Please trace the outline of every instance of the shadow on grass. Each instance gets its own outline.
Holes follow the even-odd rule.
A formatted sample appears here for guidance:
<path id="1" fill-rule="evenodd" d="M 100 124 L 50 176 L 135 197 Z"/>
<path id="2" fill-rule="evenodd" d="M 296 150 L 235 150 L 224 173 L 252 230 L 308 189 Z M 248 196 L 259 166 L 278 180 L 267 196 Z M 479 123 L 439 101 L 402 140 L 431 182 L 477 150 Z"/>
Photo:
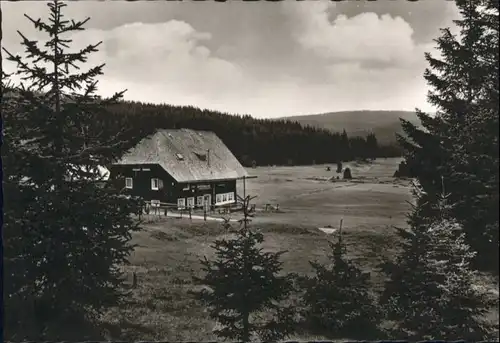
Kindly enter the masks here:
<path id="1" fill-rule="evenodd" d="M 151 270 L 140 276 L 137 288 L 133 289 L 120 305 L 110 309 L 105 313 L 101 319 L 106 331 L 106 340 L 142 341 L 147 340 L 162 341 L 203 340 L 210 336 L 213 323 L 208 319 L 203 307 L 195 299 L 188 295 L 188 290 L 192 288 L 187 277 L 182 278 L 177 275 L 158 273 Z"/>
<path id="2" fill-rule="evenodd" d="M 66 317 L 57 319 L 47 319 L 47 313 L 43 321 L 38 321 L 35 317 L 29 316 L 27 313 L 20 318 L 20 322 L 17 322 L 7 314 L 4 329 L 4 341 L 78 341 L 87 340 L 100 341 L 106 339 L 100 324 L 86 319 L 82 316 L 68 315 Z"/>
<path id="3" fill-rule="evenodd" d="M 294 235 L 322 236 L 324 234 L 318 230 L 313 228 L 304 227 L 292 225 L 282 224 L 260 224 L 254 226 L 262 231 L 262 232 L 267 233 L 285 234 Z"/>
<path id="4" fill-rule="evenodd" d="M 368 341 L 395 339 L 397 337 L 404 337 L 398 334 L 396 331 L 388 330 L 381 328 L 375 328 L 367 329 L 365 325 L 356 326 L 350 329 L 347 328 L 335 333 L 331 332 L 328 328 L 313 328 L 304 322 L 301 322 L 296 325 L 295 335 L 300 336 L 300 340 L 311 340 L 312 337 L 321 338 L 320 340 L 337 341 Z"/>
<path id="5" fill-rule="evenodd" d="M 137 341 L 142 339 L 146 336 L 151 336 L 155 334 L 154 330 L 141 324 L 133 323 L 126 319 L 121 318 L 118 323 L 106 323 L 99 325 L 104 332 L 103 339 L 110 340 L 124 340 Z"/>

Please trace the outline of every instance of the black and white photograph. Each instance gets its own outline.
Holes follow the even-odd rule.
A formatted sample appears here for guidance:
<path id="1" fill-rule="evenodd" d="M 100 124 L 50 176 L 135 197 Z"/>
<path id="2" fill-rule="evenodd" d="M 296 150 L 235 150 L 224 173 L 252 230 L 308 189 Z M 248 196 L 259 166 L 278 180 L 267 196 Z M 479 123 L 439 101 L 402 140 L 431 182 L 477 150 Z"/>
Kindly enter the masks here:
<path id="1" fill-rule="evenodd" d="M 90 0 L 0 1 L 0 5 L 1 115 L 1 234 L 3 302 L 3 337 L 6 342 L 47 341 L 295 342 L 328 341 L 499 341 L 499 0 L 182 0 L 160 1 Z"/>

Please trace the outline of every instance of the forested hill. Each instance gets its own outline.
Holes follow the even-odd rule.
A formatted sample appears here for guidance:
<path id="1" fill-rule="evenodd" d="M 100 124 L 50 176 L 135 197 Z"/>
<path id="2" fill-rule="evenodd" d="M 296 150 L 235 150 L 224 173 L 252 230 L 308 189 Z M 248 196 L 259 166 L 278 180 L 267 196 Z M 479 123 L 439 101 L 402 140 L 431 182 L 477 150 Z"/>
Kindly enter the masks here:
<path id="1" fill-rule="evenodd" d="M 370 136 L 365 138 L 355 137 L 349 137 L 344 133 L 333 133 L 328 130 L 306 126 L 284 119 L 279 120 L 257 119 L 247 115 L 242 116 L 201 109 L 190 106 L 183 106 L 161 105 L 127 101 L 111 107 L 112 116 L 104 121 L 116 129 L 127 127 L 132 127 L 136 136 L 142 136 L 152 133 L 157 129 L 170 128 L 186 128 L 213 131 L 218 135 L 238 159 L 246 166 L 251 166 L 254 160 L 257 165 L 279 165 L 292 164 L 296 165 L 318 163 L 331 163 L 341 159 L 346 160 L 357 158 L 363 158 L 389 156 L 397 156 L 400 150 L 396 147 L 377 147 L 376 137 Z"/>
<path id="2" fill-rule="evenodd" d="M 348 135 L 365 137 L 371 132 L 375 134 L 380 144 L 392 144 L 396 142 L 396 134 L 402 134 L 403 130 L 399 119 L 401 118 L 410 122 L 417 126 L 421 125 L 415 111 L 375 111 L 361 110 L 359 111 L 347 111 L 286 117 L 281 119 L 288 119 L 292 121 L 296 121 L 303 125 L 309 125 L 315 127 L 329 130 L 333 132 L 341 132 L 345 129 Z"/>

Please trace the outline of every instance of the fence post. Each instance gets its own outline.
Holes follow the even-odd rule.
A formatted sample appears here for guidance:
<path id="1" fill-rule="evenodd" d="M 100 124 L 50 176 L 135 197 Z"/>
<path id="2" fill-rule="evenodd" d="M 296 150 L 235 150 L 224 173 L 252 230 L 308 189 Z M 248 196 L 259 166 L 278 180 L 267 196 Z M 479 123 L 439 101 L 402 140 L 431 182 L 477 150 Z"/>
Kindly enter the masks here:
<path id="1" fill-rule="evenodd" d="M 204 209 L 204 221 L 208 220 L 207 219 L 207 215 L 206 206 Z"/>

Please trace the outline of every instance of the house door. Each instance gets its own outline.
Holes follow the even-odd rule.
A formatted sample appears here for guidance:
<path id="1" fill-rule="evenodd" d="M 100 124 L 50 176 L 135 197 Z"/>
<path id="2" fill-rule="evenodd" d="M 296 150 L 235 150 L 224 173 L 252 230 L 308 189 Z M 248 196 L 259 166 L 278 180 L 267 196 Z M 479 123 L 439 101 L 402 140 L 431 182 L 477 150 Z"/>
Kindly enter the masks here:
<path id="1" fill-rule="evenodd" d="M 208 211 L 210 210 L 211 206 L 211 195 L 209 194 L 205 194 L 203 200 L 204 198 L 204 208 Z"/>

